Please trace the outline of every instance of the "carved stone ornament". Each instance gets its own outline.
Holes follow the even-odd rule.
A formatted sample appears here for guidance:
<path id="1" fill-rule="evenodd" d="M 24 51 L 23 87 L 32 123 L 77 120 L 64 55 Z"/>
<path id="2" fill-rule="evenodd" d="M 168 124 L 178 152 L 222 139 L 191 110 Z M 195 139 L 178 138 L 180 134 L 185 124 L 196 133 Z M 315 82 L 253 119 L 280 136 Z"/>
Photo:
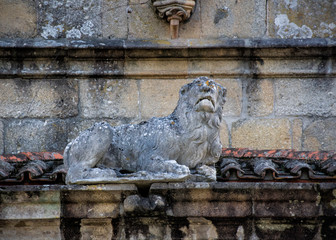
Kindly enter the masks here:
<path id="1" fill-rule="evenodd" d="M 151 0 L 153 1 L 153 5 L 157 12 L 159 16 L 160 17 L 166 19 L 170 24 L 170 30 L 171 38 L 174 39 L 178 38 L 178 34 L 179 26 L 180 22 L 188 20 L 193 12 L 195 5 L 195 0 Z"/>
<path id="2" fill-rule="evenodd" d="M 87 130 L 82 132 L 75 140 L 68 144 L 64 152 L 64 163 L 68 171 L 66 178 L 67 184 L 113 183 L 128 183 L 133 182 L 138 184 L 164 181 L 165 182 L 186 180 L 188 177 L 192 181 L 216 181 L 216 172 L 214 165 L 219 159 L 222 148 L 219 132 L 222 120 L 222 112 L 225 101 L 226 89 L 207 77 L 201 77 L 196 79 L 191 83 L 185 85 L 180 89 L 178 103 L 174 111 L 169 116 L 160 118 L 153 117 L 149 120 L 133 125 L 121 125 L 113 128 L 106 122 L 97 123 Z"/>

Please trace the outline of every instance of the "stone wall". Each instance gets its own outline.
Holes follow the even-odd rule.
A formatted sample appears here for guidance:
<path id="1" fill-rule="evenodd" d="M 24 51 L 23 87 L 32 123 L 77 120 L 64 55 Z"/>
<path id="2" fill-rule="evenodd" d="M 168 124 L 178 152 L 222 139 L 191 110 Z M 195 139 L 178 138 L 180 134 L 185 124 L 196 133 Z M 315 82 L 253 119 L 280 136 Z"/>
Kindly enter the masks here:
<path id="1" fill-rule="evenodd" d="M 238 240 L 251 239 L 312 239 L 332 239 L 335 235 L 335 210 L 336 192 L 334 183 L 263 183 L 228 183 L 159 183 L 151 185 L 150 189 L 139 190 L 132 184 L 81 186 L 59 186 L 55 185 L 35 186 L 1 186 L 0 191 L 0 239 L 131 239 L 234 239 Z"/>
<path id="2" fill-rule="evenodd" d="M 217 0 L 197 1 L 196 10 L 188 22 L 181 25 L 179 40 L 169 40 L 169 25 L 155 14 L 150 0 L 103 0 L 95 1 L 53 0 L 45 1 L 1 0 L 0 8 L 0 153 L 15 153 L 21 151 L 59 151 L 82 130 L 90 126 L 93 122 L 105 120 L 114 125 L 126 123 L 136 123 L 154 116 L 163 116 L 169 114 L 176 104 L 179 87 L 200 75 L 210 76 L 228 88 L 228 96 L 224 114 L 225 123 L 222 128 L 223 147 L 245 147 L 257 149 L 292 148 L 299 150 L 336 150 L 336 114 L 335 45 L 336 23 L 334 15 L 336 4 L 332 1 L 278 1 L 255 0 L 251 1 Z"/>
<path id="3" fill-rule="evenodd" d="M 335 43 L 319 40 L 305 40 L 300 42 L 285 40 L 270 41 L 250 40 L 230 40 L 204 43 L 194 42 L 193 46 L 182 44 L 170 46 L 148 43 L 144 41 L 53 41 L 45 48 L 45 40 L 21 43 L 10 40 L 4 41 L 1 51 L 0 112 L 0 153 L 14 153 L 22 151 L 58 151 L 64 149 L 68 141 L 76 137 L 78 133 L 97 121 L 106 121 L 113 125 L 128 123 L 136 123 L 154 116 L 165 116 L 172 112 L 177 103 L 179 87 L 200 75 L 210 76 L 228 89 L 227 102 L 224 108 L 224 120 L 221 136 L 224 147 L 242 147 L 258 149 L 336 150 L 336 78 Z M 276 42 L 278 48 L 272 48 Z"/>
<path id="4" fill-rule="evenodd" d="M 102 39 L 170 39 L 169 26 L 154 13 L 151 0 L 39 0 L 2 0 L 0 12 L 0 37 L 7 38 L 31 38 L 54 39 L 64 38 L 75 39 L 97 38 Z M 336 23 L 334 15 L 336 5 L 334 1 L 284 0 L 276 0 L 272 1 L 260 0 L 243 1 L 239 0 L 209 0 L 205 1 L 197 0 L 195 11 L 189 22 L 181 26 L 180 39 L 209 39 L 225 37 L 230 38 L 316 38 L 336 37 Z"/>

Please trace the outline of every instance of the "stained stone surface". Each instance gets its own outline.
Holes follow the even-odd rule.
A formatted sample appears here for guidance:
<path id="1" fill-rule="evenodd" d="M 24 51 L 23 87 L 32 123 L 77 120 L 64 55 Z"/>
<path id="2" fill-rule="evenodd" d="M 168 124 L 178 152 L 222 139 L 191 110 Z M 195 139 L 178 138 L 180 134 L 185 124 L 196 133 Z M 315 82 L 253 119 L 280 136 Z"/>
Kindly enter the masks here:
<path id="1" fill-rule="evenodd" d="M 196 172 L 195 179 L 210 181 L 216 180 L 216 172 L 213 165 L 219 160 L 222 149 L 219 132 L 221 127 L 223 106 L 225 102 L 226 89 L 207 77 L 199 77 L 192 82 L 183 86 L 179 93 L 179 100 L 173 113 L 166 117 L 158 118 L 153 118 L 135 125 L 121 125 L 113 128 L 106 122 L 97 123 L 87 130 L 83 132 L 74 140 L 68 144 L 64 152 L 64 163 L 68 171 L 66 179 L 67 184 L 82 184 L 118 182 L 135 182 L 139 184 L 158 181 L 181 181 L 189 177 L 191 169 Z M 103 83 L 99 89 L 105 89 Z"/>
<path id="2" fill-rule="evenodd" d="M 274 95 L 273 82 L 269 80 L 264 79 L 262 80 L 253 80 L 248 83 L 247 91 L 248 99 L 248 112 L 250 116 L 266 116 L 270 115 L 273 111 L 274 103 Z"/>
<path id="3" fill-rule="evenodd" d="M 284 1 L 282 0 L 268 1 L 268 30 L 270 37 L 283 38 L 332 38 L 336 36 L 336 21 L 335 17 L 336 5 L 334 1 L 288 0 Z"/>
<path id="4" fill-rule="evenodd" d="M 276 93 L 275 96 L 276 100 L 275 115 L 297 115 L 320 116 L 328 117 L 329 116 L 336 116 L 336 80 L 332 78 L 324 79 L 311 79 L 280 79 L 275 82 L 275 89 Z"/>
<path id="5" fill-rule="evenodd" d="M 0 117 L 5 118 L 9 118 L 11 117 L 16 118 L 33 117 L 37 118 L 46 117 L 57 117 L 62 118 L 74 116 L 78 115 L 78 85 L 77 81 L 73 80 L 58 79 L 52 80 L 20 79 L 0 79 Z"/>
<path id="6" fill-rule="evenodd" d="M 232 146 L 239 148 L 262 149 L 291 149 L 291 125 L 288 119 L 283 118 L 281 119 L 251 119 L 241 120 L 233 123 L 231 131 L 232 141 Z"/>
<path id="7" fill-rule="evenodd" d="M 54 39 L 61 38 L 78 39 L 94 37 L 100 36 L 101 32 L 101 0 L 96 1 L 86 0 L 79 1 L 71 0 L 59 0 L 47 1 L 39 0 L 39 14 L 40 16 L 39 21 L 40 29 L 39 29 L 41 37 L 45 39 Z"/>
<path id="8" fill-rule="evenodd" d="M 331 118 L 332 119 L 318 120 L 313 122 L 306 127 L 303 133 L 304 142 L 303 145 L 304 150 L 325 150 L 336 151 L 336 124 L 335 120 Z"/>
<path id="9" fill-rule="evenodd" d="M 0 38 L 7 38 L 5 37 L 14 38 L 31 38 L 36 36 L 37 32 L 37 7 L 35 1 L 17 0 L 16 1 L 10 0 L 1 0 L 0 5 Z"/>
<path id="10" fill-rule="evenodd" d="M 94 118 L 98 116 L 101 118 L 117 118 L 115 117 L 124 118 L 135 118 L 139 116 L 139 109 L 138 102 L 139 100 L 137 82 L 134 80 L 96 79 L 89 79 L 80 81 L 80 88 L 81 108 L 83 116 L 89 118 Z"/>
<path id="11" fill-rule="evenodd" d="M 24 120 L 14 120 L 9 122 L 6 129 L 5 136 L 5 145 L 6 153 L 29 152 L 58 151 L 66 146 L 67 140 L 67 128 L 65 120 L 54 120 L 50 119 L 46 120 L 32 120 L 26 119 Z"/>
<path id="12" fill-rule="evenodd" d="M 202 37 L 209 38 L 227 37 L 230 38 L 246 38 L 263 37 L 266 31 L 266 24 L 265 20 L 266 14 L 266 1 L 259 0 L 245 1 L 223 0 L 210 0 L 206 1 L 202 1 L 201 4 L 202 33 Z"/>
<path id="13" fill-rule="evenodd" d="M 102 5 L 102 37 L 112 39 L 123 39 L 127 38 L 128 30 L 128 16 L 130 15 L 129 11 L 128 2 L 127 0 L 112 1 L 108 0 L 103 0 Z"/>
<path id="14" fill-rule="evenodd" d="M 0 154 L 3 154 L 4 150 L 4 126 L 2 121 L 0 121 Z"/>

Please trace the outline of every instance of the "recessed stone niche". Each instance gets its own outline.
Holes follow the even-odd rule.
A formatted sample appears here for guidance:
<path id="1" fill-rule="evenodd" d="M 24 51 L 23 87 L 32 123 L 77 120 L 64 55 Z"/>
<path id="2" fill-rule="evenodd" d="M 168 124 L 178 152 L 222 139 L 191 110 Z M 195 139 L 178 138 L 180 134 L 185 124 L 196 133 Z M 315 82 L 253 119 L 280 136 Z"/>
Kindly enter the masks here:
<path id="1" fill-rule="evenodd" d="M 174 39 L 178 38 L 179 26 L 181 22 L 184 22 L 188 20 L 191 16 L 194 10 L 196 4 L 196 0 L 152 0 L 153 4 L 154 7 L 160 18 L 166 19 L 170 24 L 170 34 L 172 39 Z"/>

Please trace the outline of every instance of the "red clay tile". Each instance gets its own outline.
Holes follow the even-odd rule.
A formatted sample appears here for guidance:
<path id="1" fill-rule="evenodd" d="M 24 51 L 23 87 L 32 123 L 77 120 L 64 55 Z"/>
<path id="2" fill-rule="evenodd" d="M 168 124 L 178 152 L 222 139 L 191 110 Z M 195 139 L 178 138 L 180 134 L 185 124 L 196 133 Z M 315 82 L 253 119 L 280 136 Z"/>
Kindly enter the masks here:
<path id="1" fill-rule="evenodd" d="M 28 161 L 28 158 L 23 154 L 8 154 L 0 156 L 0 160 L 8 162 L 24 162 Z"/>
<path id="2" fill-rule="evenodd" d="M 23 152 L 22 154 L 26 156 L 28 159 L 33 160 L 61 160 L 63 159 L 62 152 Z"/>

